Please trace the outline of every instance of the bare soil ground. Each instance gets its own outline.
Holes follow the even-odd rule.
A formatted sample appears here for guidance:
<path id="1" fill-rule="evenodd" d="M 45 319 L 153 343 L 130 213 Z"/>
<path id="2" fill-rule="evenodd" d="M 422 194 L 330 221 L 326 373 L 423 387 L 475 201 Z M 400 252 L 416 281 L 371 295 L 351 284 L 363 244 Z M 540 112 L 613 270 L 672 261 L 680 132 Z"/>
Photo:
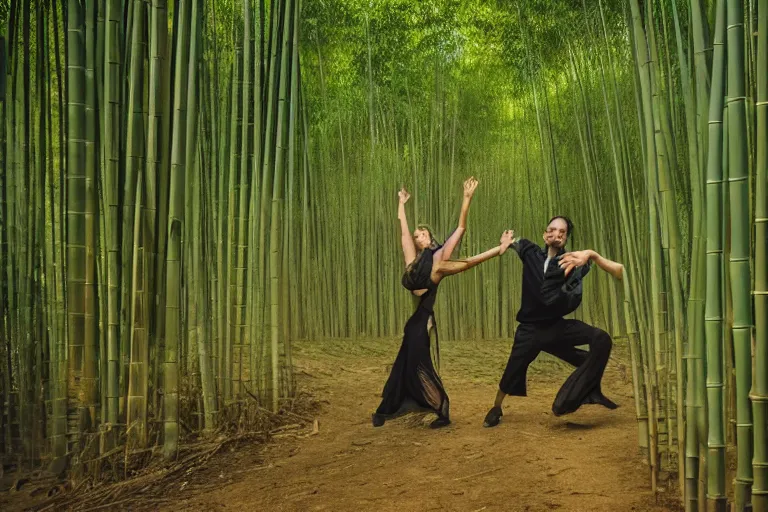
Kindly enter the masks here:
<path id="1" fill-rule="evenodd" d="M 571 368 L 543 353 L 529 371 L 529 397 L 507 399 L 501 425 L 483 429 L 482 422 L 496 392 L 496 386 L 508 356 L 511 342 L 442 342 L 442 376 L 451 400 L 452 425 L 435 431 L 426 427 L 435 415 L 411 414 L 386 423 L 383 427 L 374 429 L 369 422 L 401 340 L 334 340 L 295 343 L 295 361 L 299 386 L 323 403 L 317 417 L 317 432 L 311 435 L 312 423 L 302 429 L 286 433 L 266 445 L 242 446 L 218 457 L 188 487 L 171 489 L 153 509 L 168 511 L 361 511 L 455 510 L 460 511 L 680 511 L 673 487 L 657 500 L 651 495 L 648 469 L 639 453 L 628 360 L 621 349 L 616 347 L 603 382 L 603 392 L 622 407 L 612 412 L 599 406 L 586 406 L 570 416 L 555 418 L 549 409 L 557 390 Z"/>

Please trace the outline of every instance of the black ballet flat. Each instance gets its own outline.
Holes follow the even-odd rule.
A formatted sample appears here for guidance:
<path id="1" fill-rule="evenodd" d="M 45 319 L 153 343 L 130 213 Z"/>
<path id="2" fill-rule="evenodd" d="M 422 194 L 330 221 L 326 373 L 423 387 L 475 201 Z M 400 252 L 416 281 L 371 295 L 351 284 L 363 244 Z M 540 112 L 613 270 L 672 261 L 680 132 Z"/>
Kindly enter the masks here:
<path id="1" fill-rule="evenodd" d="M 372 423 L 373 427 L 379 427 L 384 425 L 385 421 L 385 419 L 383 415 L 374 413 L 372 416 Z"/>
<path id="2" fill-rule="evenodd" d="M 432 422 L 431 421 L 430 428 L 435 429 L 443 427 L 449 425 L 451 422 L 449 418 L 441 416 L 439 416 L 439 417 Z"/>

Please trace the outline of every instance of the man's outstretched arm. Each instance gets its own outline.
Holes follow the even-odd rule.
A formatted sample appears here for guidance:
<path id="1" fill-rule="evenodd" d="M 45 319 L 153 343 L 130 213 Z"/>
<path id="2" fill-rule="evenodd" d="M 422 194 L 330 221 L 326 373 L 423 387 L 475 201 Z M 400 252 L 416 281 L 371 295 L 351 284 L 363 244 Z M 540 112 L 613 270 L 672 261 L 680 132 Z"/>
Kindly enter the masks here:
<path id="1" fill-rule="evenodd" d="M 621 280 L 623 276 L 624 266 L 620 263 L 608 259 L 602 256 L 594 250 L 588 249 L 589 250 L 578 251 L 567 253 L 562 257 L 559 263 L 560 267 L 564 268 L 566 277 L 573 269 L 584 265 L 591 261 L 610 274 L 616 279 Z"/>

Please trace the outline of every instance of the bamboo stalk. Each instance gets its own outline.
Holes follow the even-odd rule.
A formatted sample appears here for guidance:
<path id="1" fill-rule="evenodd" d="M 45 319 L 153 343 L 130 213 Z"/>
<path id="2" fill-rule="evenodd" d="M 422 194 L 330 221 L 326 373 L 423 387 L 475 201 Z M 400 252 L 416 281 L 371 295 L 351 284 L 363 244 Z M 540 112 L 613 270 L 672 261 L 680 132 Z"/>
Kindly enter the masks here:
<path id="1" fill-rule="evenodd" d="M 182 268 L 182 254 L 181 235 L 184 223 L 185 172 L 189 163 L 186 159 L 186 140 L 184 136 L 189 120 L 187 113 L 188 104 L 187 89 L 183 84 L 189 84 L 188 67 L 188 55 L 195 55 L 196 38 L 190 36 L 190 29 L 195 30 L 197 26 L 197 0 L 192 0 L 188 3 L 182 3 L 178 18 L 179 28 L 176 42 L 173 113 L 173 127 L 171 155 L 170 198 L 168 214 L 168 249 L 166 259 L 167 271 L 165 314 L 165 347 L 163 365 L 164 399 L 163 406 L 163 454 L 165 458 L 175 458 L 178 452 L 179 440 L 179 356 L 183 332 L 180 315 L 182 306 L 181 286 Z M 192 73 L 197 70 L 192 66 Z M 187 14 L 188 8 L 192 14 Z"/>
<path id="2" fill-rule="evenodd" d="M 752 434 L 752 413 L 748 396 L 752 380 L 751 353 L 751 328 L 752 322 L 750 288 L 750 221 L 748 181 L 749 176 L 746 125 L 746 105 L 744 77 L 745 57 L 743 31 L 743 7 L 741 2 L 729 1 L 727 5 L 727 69 L 729 172 L 730 209 L 731 217 L 731 253 L 730 257 L 731 287 L 734 314 L 733 333 L 736 379 L 736 430 L 738 453 L 735 486 L 735 504 L 738 510 L 743 510 L 751 501 L 753 441 Z"/>
<path id="3" fill-rule="evenodd" d="M 123 272 L 122 290 L 129 320 L 127 323 L 130 351 L 126 407 L 129 443 L 142 448 L 146 445 L 146 425 L 148 366 L 148 329 L 139 310 L 137 326 L 137 311 L 144 300 L 144 266 L 139 267 L 139 262 L 143 257 L 143 252 L 140 248 L 142 200 L 141 195 L 143 181 L 141 172 L 145 164 L 145 153 L 143 100 L 143 63 L 144 51 L 141 46 L 146 46 L 144 23 L 144 3 L 139 0 L 131 5 L 134 11 L 131 40 L 132 51 L 129 75 L 131 79 L 128 98 L 128 120 L 126 154 L 127 158 L 122 242 Z M 142 270 L 141 277 L 135 274 Z M 130 271 L 126 271 L 130 262 Z"/>
<path id="4" fill-rule="evenodd" d="M 725 510 L 727 504 L 725 492 L 725 449 L 723 407 L 723 376 L 721 366 L 723 346 L 722 279 L 722 267 L 723 249 L 721 233 L 723 221 L 721 154 L 723 150 L 722 122 L 725 69 L 725 0 L 718 1 L 717 19 L 715 33 L 715 46 L 710 109 L 707 186 L 707 294 L 705 319 L 706 325 L 708 425 L 707 498 L 711 510 Z"/>
<path id="5" fill-rule="evenodd" d="M 755 369 L 753 386 L 750 394 L 754 424 L 754 442 L 752 504 L 754 512 L 768 512 L 768 369 L 765 364 L 768 357 L 768 3 L 764 0 L 758 3 L 758 23 L 756 89 L 756 122 L 755 239 L 755 250 L 754 263 L 755 273 L 754 296 L 755 318 L 754 357 Z"/>

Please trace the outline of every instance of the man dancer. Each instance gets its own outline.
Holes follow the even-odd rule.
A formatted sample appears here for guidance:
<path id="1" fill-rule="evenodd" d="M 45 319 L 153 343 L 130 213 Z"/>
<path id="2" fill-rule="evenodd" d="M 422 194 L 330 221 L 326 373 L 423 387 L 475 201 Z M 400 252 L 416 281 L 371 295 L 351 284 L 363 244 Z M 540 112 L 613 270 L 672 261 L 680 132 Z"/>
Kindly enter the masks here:
<path id="1" fill-rule="evenodd" d="M 545 351 L 577 367 L 561 387 L 552 406 L 553 413 L 558 416 L 573 412 L 584 404 L 600 404 L 611 409 L 619 407 L 601 393 L 600 383 L 611 352 L 612 340 L 606 332 L 577 320 L 562 318 L 574 310 L 580 302 L 581 280 L 588 272 L 593 262 L 616 278 L 622 279 L 624 266 L 605 258 L 591 250 L 565 253 L 566 242 L 573 232 L 573 223 L 565 216 L 555 216 L 549 223 L 543 236 L 545 244 L 543 249 L 526 239 L 516 240 L 511 247 L 515 249 L 523 263 L 522 295 L 520 308 L 516 318 L 519 323 L 510 356 L 493 406 L 487 414 L 484 423 L 485 428 L 498 425 L 502 414 L 502 402 L 507 395 L 526 396 L 526 375 L 528 367 L 541 351 Z M 578 349 L 578 345 L 589 345 L 590 351 Z"/>

